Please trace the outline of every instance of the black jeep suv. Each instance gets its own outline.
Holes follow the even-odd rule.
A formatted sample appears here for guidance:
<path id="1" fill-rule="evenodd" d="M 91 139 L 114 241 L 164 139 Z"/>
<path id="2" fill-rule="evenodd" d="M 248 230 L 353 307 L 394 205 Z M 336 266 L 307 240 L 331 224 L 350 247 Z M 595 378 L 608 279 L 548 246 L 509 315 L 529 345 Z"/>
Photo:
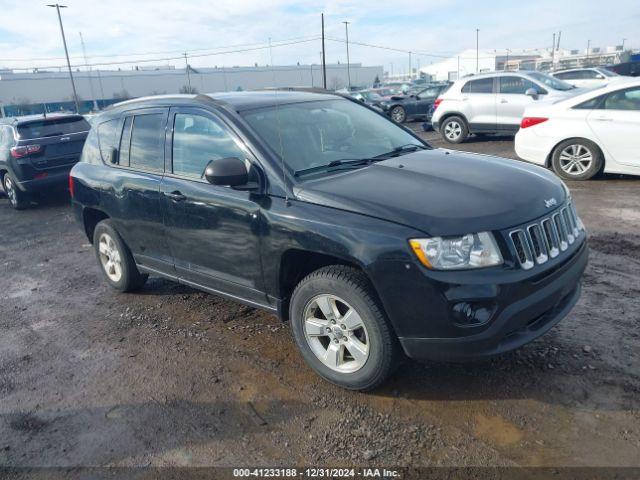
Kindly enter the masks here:
<path id="1" fill-rule="evenodd" d="M 407 130 L 356 100 L 330 94 L 273 91 L 155 97 L 124 102 L 107 110 L 95 120 L 80 161 L 71 172 L 70 183 L 75 213 L 89 238 L 107 282 L 121 292 L 141 287 L 150 273 L 273 312 L 290 322 L 293 336 L 305 360 L 325 379 L 348 388 L 366 390 L 383 382 L 404 352 L 408 357 L 462 360 L 488 356 L 514 349 L 542 335 L 568 314 L 580 295 L 580 280 L 587 261 L 586 235 L 565 185 L 548 170 L 507 159 L 434 149 Z"/>
<path id="2" fill-rule="evenodd" d="M 31 194 L 60 187 L 66 187 L 69 173 L 73 165 L 78 162 L 86 138 L 90 129 L 89 123 L 81 115 L 71 115 L 57 114 L 45 117 L 41 116 L 19 117 L 0 119 L 0 179 L 12 207 L 16 209 L 23 209 L 29 205 Z"/>

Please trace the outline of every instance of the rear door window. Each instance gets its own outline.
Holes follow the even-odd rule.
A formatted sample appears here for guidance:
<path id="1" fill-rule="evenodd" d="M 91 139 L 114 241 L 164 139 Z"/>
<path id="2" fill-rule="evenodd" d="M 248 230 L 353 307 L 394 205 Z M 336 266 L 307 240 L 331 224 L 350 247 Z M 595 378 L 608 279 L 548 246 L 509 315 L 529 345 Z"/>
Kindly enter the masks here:
<path id="1" fill-rule="evenodd" d="M 128 117 L 125 122 L 123 133 L 122 141 L 125 145 L 121 145 L 121 160 L 125 160 L 125 150 L 128 146 L 128 165 L 132 168 L 151 171 L 160 172 L 164 171 L 164 155 L 165 125 L 166 115 L 163 113 L 153 113 L 151 114 L 140 114 L 133 117 L 129 145 L 126 144 L 126 132 L 127 123 L 132 117 Z"/>
<path id="2" fill-rule="evenodd" d="M 82 132 L 86 132 L 90 130 L 90 124 L 82 117 L 73 116 L 75 117 L 67 117 L 52 119 L 46 119 L 28 122 L 18 125 L 18 133 L 21 139 L 30 139 L 59 136 Z"/>
<path id="3" fill-rule="evenodd" d="M 482 78 L 484 79 L 471 80 L 463 87 L 462 92 L 465 93 L 483 93 L 488 94 L 493 93 L 493 88 L 494 78 Z"/>
<path id="4" fill-rule="evenodd" d="M 628 89 L 610 93 L 604 102 L 604 109 L 613 110 L 640 111 L 640 87 L 636 87 Z"/>

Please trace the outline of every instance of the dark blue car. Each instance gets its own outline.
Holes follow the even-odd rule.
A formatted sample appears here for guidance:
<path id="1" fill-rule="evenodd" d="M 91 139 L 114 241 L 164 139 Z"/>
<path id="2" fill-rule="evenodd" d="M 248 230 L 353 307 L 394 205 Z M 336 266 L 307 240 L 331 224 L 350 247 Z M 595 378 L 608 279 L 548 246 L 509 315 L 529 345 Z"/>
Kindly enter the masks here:
<path id="1" fill-rule="evenodd" d="M 438 96 L 450 85 L 444 82 L 443 84 L 432 84 L 418 90 L 409 91 L 406 95 L 399 95 L 393 96 L 388 100 L 380 103 L 380 107 L 397 123 L 403 123 L 407 121 L 418 120 L 422 120 L 429 121 L 433 112 L 433 105 Z"/>

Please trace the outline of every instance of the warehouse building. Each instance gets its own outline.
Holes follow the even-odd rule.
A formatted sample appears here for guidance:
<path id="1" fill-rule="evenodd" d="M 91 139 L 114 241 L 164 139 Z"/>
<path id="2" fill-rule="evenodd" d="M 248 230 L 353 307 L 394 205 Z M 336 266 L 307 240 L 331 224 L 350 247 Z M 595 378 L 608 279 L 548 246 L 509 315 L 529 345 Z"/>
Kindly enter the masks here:
<path id="1" fill-rule="evenodd" d="M 101 70 L 73 72 L 82 111 L 88 111 L 123 99 L 158 94 L 165 94 L 194 91 L 204 93 L 245 90 L 284 86 L 321 87 L 323 82 L 321 65 L 298 65 L 288 66 L 268 66 L 177 69 L 171 66 L 155 67 L 142 69 L 109 71 Z M 42 71 L 30 73 L 18 73 L 8 70 L 0 70 L 0 115 L 7 116 L 29 113 L 39 113 L 45 104 L 48 112 L 64 109 L 73 109 L 73 98 L 68 73 L 64 71 Z M 349 70 L 352 86 L 369 86 L 383 76 L 383 66 L 367 66 L 358 63 L 350 65 Z M 328 64 L 326 68 L 327 74 L 327 87 L 332 90 L 347 87 L 348 75 L 346 64 Z"/>

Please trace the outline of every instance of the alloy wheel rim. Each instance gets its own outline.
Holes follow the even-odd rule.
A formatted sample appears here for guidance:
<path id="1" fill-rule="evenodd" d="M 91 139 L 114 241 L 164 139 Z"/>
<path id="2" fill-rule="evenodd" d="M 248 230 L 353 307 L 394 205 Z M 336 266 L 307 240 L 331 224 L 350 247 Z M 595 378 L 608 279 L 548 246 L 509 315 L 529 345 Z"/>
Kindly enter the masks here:
<path id="1" fill-rule="evenodd" d="M 304 311 L 304 334 L 307 342 L 312 351 L 323 364 L 334 371 L 342 373 L 352 373 L 361 369 L 369 358 L 370 344 L 367 330 L 361 317 L 356 310 L 340 297 L 328 294 L 323 294 L 315 297 L 309 301 Z"/>
<path id="2" fill-rule="evenodd" d="M 448 139 L 453 140 L 459 138 L 462 132 L 462 127 L 457 121 L 453 121 L 446 124 L 445 129 L 445 135 Z"/>
<path id="3" fill-rule="evenodd" d="M 583 174 L 591 167 L 593 160 L 593 155 L 590 149 L 581 144 L 575 144 L 565 147 L 561 152 L 559 158 L 560 168 L 569 175 L 575 176 Z"/>
<path id="4" fill-rule="evenodd" d="M 5 178 L 5 192 L 9 200 L 12 205 L 16 205 L 17 201 L 17 197 L 13 184 L 11 180 L 7 175 Z"/>
<path id="5" fill-rule="evenodd" d="M 404 114 L 401 108 L 397 107 L 393 110 L 392 114 L 392 118 L 397 122 L 401 122 L 404 118 Z"/>
<path id="6" fill-rule="evenodd" d="M 100 235 L 98 246 L 98 250 L 101 264 L 107 276 L 114 282 L 118 282 L 122 276 L 122 265 L 120 253 L 116 244 L 112 237 L 105 233 Z"/>

